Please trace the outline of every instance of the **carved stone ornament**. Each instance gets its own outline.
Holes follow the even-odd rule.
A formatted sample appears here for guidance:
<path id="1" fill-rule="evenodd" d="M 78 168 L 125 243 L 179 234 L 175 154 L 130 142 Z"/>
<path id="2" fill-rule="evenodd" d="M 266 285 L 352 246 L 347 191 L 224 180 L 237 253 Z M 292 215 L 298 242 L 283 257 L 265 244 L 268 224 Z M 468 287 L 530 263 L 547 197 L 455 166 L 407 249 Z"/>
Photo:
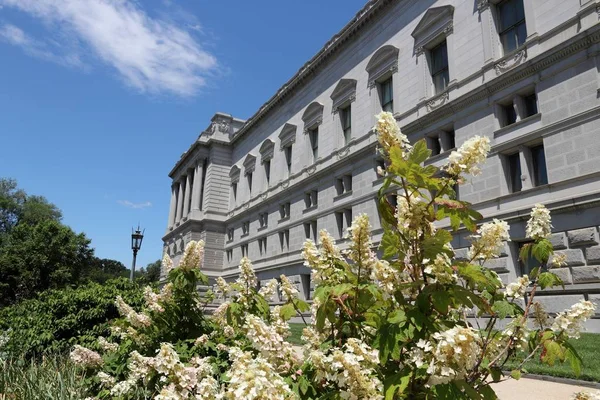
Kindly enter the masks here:
<path id="1" fill-rule="evenodd" d="M 323 119 L 322 116 L 320 116 L 318 117 L 312 121 L 310 121 L 311 126 L 307 126 L 305 125 L 303 132 L 304 134 L 308 134 L 312 129 L 314 129 L 321 124 L 322 124 Z"/>
<path id="2" fill-rule="evenodd" d="M 527 58 L 527 53 L 525 48 L 516 53 L 511 57 L 505 60 L 499 62 L 494 65 L 495 70 L 497 75 L 500 75 L 505 72 L 523 63 Z"/>
<path id="3" fill-rule="evenodd" d="M 480 13 L 489 8 L 490 2 L 489 4 L 489 0 L 477 0 L 477 8 Z"/>
<path id="4" fill-rule="evenodd" d="M 346 147 L 339 150 L 337 154 L 338 159 L 340 160 L 345 157 L 350 153 L 350 149 L 347 145 Z"/>
<path id="5" fill-rule="evenodd" d="M 312 165 L 306 168 L 306 171 L 308 175 L 311 175 L 315 173 L 317 168 L 316 169 L 316 165 L 312 164 L 314 165 Z"/>
<path id="6" fill-rule="evenodd" d="M 449 35 L 453 33 L 453 25 L 452 23 L 450 24 L 445 28 L 444 29 L 444 33 L 447 35 Z"/>
<path id="7" fill-rule="evenodd" d="M 228 133 L 230 125 L 229 121 L 223 120 L 222 119 L 219 123 L 219 127 L 221 132 L 226 133 Z"/>
<path id="8" fill-rule="evenodd" d="M 439 108 L 448 102 L 449 98 L 449 95 L 447 91 L 446 91 L 439 96 L 427 102 L 426 106 L 428 111 L 430 112 L 434 110 Z"/>
<path id="9" fill-rule="evenodd" d="M 268 195 L 266 192 L 263 192 L 260 196 L 263 201 L 265 201 L 267 199 Z"/>
<path id="10" fill-rule="evenodd" d="M 287 179 L 283 181 L 282 180 L 281 187 L 285 189 L 289 187 L 290 181 L 291 180 Z"/>

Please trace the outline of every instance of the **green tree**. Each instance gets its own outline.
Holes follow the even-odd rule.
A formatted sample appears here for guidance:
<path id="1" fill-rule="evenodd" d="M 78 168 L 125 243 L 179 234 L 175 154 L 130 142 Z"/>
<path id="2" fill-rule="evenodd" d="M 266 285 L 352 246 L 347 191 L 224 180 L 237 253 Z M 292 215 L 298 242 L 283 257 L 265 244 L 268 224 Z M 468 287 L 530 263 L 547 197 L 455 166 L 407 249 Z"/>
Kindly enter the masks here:
<path id="1" fill-rule="evenodd" d="M 52 288 L 60 288 L 78 281 L 82 271 L 90 264 L 93 256 L 93 251 L 89 246 L 91 241 L 83 234 L 77 234 L 68 227 L 56 221 L 47 220 L 35 225 L 19 224 L 12 229 L 0 251 L 0 305 L 6 305 L 20 299 L 29 298 L 41 291 Z"/>
<path id="2" fill-rule="evenodd" d="M 86 265 L 82 272 L 81 279 L 84 281 L 95 281 L 93 282 L 103 283 L 110 279 L 113 279 L 121 277 L 129 277 L 128 270 L 124 264 L 119 261 L 108 259 L 102 259 L 94 256 L 91 260 L 89 265 Z"/>
<path id="3" fill-rule="evenodd" d="M 15 179 L 0 178 L 0 244 L 3 237 L 5 237 L 18 222 L 22 213 L 22 208 L 27 196 L 25 192 L 17 187 L 17 183 Z"/>
<path id="4" fill-rule="evenodd" d="M 161 264 L 161 260 L 156 261 L 151 263 L 147 265 L 145 269 L 144 268 L 143 273 L 138 279 L 143 284 L 147 284 L 160 281 Z"/>
<path id="5" fill-rule="evenodd" d="M 31 225 L 35 225 L 41 222 L 49 220 L 53 221 L 60 222 L 62 218 L 62 212 L 57 206 L 49 202 L 45 197 L 41 196 L 32 195 L 27 197 L 22 206 L 21 217 L 18 223 L 26 223 Z"/>

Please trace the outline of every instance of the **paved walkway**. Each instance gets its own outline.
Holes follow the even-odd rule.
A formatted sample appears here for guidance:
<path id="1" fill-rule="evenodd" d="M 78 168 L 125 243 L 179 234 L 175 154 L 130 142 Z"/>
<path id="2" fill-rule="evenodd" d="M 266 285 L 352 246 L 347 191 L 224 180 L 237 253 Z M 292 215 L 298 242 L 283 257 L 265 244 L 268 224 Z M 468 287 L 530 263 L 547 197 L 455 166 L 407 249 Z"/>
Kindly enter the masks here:
<path id="1" fill-rule="evenodd" d="M 574 394 L 580 391 L 593 392 L 598 389 L 586 387 L 533 379 L 522 378 L 518 381 L 512 379 L 492 385 L 500 400 L 519 400 L 523 399 L 530 400 L 570 400 Z"/>

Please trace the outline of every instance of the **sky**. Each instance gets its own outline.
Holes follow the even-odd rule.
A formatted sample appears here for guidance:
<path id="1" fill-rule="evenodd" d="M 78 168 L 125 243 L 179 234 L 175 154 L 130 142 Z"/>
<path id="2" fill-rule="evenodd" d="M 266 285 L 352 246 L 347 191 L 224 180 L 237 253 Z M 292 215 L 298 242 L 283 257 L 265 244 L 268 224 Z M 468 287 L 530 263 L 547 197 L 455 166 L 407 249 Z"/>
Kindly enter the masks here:
<path id="1" fill-rule="evenodd" d="M 14 178 L 27 193 L 44 196 L 62 210 L 64 223 L 91 239 L 97 257 L 119 260 L 130 267 L 132 255 L 130 244 L 131 229 L 139 224 L 146 231 L 137 264 L 138 269 L 160 258 L 162 251 L 162 237 L 166 232 L 170 195 L 169 170 L 208 125 L 213 114 L 219 111 L 244 119 L 249 118 L 307 61 L 364 6 L 366 0 L 247 0 L 225 1 L 189 0 L 0 0 L 0 177 Z"/>

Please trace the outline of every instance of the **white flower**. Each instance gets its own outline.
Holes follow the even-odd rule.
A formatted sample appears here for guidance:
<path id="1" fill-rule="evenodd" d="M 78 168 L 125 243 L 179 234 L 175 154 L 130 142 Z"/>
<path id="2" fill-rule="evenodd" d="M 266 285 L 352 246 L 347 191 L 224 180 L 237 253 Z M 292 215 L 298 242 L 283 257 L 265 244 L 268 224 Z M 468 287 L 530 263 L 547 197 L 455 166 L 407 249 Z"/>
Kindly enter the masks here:
<path id="1" fill-rule="evenodd" d="M 550 237 L 552 228 L 551 221 L 550 212 L 544 205 L 540 204 L 536 204 L 532 210 L 530 214 L 530 218 L 527 223 L 526 232 L 526 236 L 535 240 L 542 239 Z"/>
<path id="2" fill-rule="evenodd" d="M 209 339 L 208 335 L 204 334 L 203 334 L 195 340 L 195 345 L 203 345 L 207 343 Z"/>
<path id="3" fill-rule="evenodd" d="M 169 300 L 172 296 L 172 292 L 173 284 L 169 282 L 164 286 L 158 294 L 154 292 L 152 288 L 148 286 L 144 288 L 144 297 L 147 307 L 151 310 L 157 312 L 164 312 L 164 308 L 161 303 Z"/>
<path id="4" fill-rule="evenodd" d="M 569 309 L 557 314 L 557 315 L 552 326 L 552 330 L 558 333 L 563 332 L 570 338 L 580 338 L 580 332 L 586 320 L 593 316 L 595 311 L 596 307 L 592 302 L 582 300 L 575 304 Z"/>
<path id="5" fill-rule="evenodd" d="M 243 257 L 240 262 L 239 268 L 240 274 L 237 282 L 244 288 L 255 288 L 258 282 L 251 262 L 247 257 Z"/>
<path id="6" fill-rule="evenodd" d="M 98 345 L 106 352 L 113 352 L 117 350 L 118 348 L 118 344 L 107 341 L 104 337 L 100 336 L 98 338 Z"/>
<path id="7" fill-rule="evenodd" d="M 407 138 L 406 135 L 402 134 L 392 113 L 388 112 L 382 112 L 376 115 L 377 121 L 373 129 L 378 132 L 378 141 L 384 152 L 388 154 L 393 147 L 397 147 L 401 149 L 405 157 L 411 151 L 411 147 Z"/>
<path id="8" fill-rule="evenodd" d="M 127 319 L 127 320 L 132 326 L 136 328 L 140 328 L 147 327 L 151 325 L 151 319 L 146 315 L 142 313 L 138 313 L 134 311 L 132 307 L 125 303 L 120 294 L 116 299 L 115 303 L 120 314 Z"/>
<path id="9" fill-rule="evenodd" d="M 276 279 L 270 279 L 265 285 L 260 288 L 259 293 L 265 300 L 270 301 L 271 301 L 273 297 L 277 290 L 278 283 Z"/>
<path id="10" fill-rule="evenodd" d="M 112 387 L 115 383 L 115 378 L 108 374 L 102 371 L 101 371 L 99 372 L 98 372 L 97 376 L 99 379 L 102 386 L 107 387 Z"/>
<path id="11" fill-rule="evenodd" d="M 459 326 L 449 329 L 449 330 L 435 333 L 432 338 L 436 341 L 433 353 L 433 357 L 427 370 L 430 375 L 428 385 L 435 385 L 465 378 L 467 374 L 475 365 L 477 361 L 477 357 L 481 351 L 482 342 L 475 329 Z"/>
<path id="12" fill-rule="evenodd" d="M 166 253 L 165 253 L 162 260 L 162 266 L 166 274 L 168 275 L 169 273 L 173 268 L 173 262 L 169 255 Z"/>
<path id="13" fill-rule="evenodd" d="M 486 260 L 492 258 L 498 257 L 502 249 L 504 241 L 510 240 L 508 224 L 504 221 L 496 219 L 493 219 L 493 221 L 482 225 L 477 231 L 477 234 L 472 236 L 473 241 L 467 255 L 471 259 L 477 259 Z"/>
<path id="14" fill-rule="evenodd" d="M 280 372 L 288 371 L 294 365 L 299 364 L 299 360 L 292 346 L 289 342 L 285 341 L 283 336 L 277 331 L 276 327 L 267 324 L 259 317 L 250 314 L 246 316 L 244 328 L 247 336 L 254 348 L 260 351 L 262 357 Z"/>
<path id="15" fill-rule="evenodd" d="M 126 380 L 117 383 L 114 385 L 110 392 L 113 396 L 119 397 L 127 395 L 134 387 L 136 383 L 128 380 Z"/>
<path id="16" fill-rule="evenodd" d="M 154 359 L 154 367 L 157 372 L 164 375 L 169 375 L 175 368 L 180 363 L 179 356 L 170 343 L 161 343 L 161 346 L 156 357 Z"/>
<path id="17" fill-rule="evenodd" d="M 86 348 L 76 344 L 70 354 L 70 358 L 73 363 L 79 366 L 86 368 L 94 368 L 102 366 L 104 362 L 103 361 L 101 356 L 96 352 L 92 350 Z"/>
<path id="18" fill-rule="evenodd" d="M 286 276 L 282 274 L 280 277 L 280 291 L 283 297 L 286 302 L 292 302 L 297 296 L 299 292 Z"/>
<path id="19" fill-rule="evenodd" d="M 572 398 L 572 400 L 600 400 L 600 391 L 591 392 L 587 392 L 582 391 L 575 393 Z"/>
<path id="20" fill-rule="evenodd" d="M 216 280 L 216 289 L 215 291 L 217 295 L 221 298 L 225 298 L 231 291 L 231 287 L 222 277 L 218 277 Z"/>
<path id="21" fill-rule="evenodd" d="M 181 261 L 179 265 L 179 268 L 190 271 L 196 269 L 201 269 L 204 257 L 204 246 L 205 244 L 203 240 L 197 241 L 190 241 L 185 248 L 183 256 Z"/>
<path id="22" fill-rule="evenodd" d="M 446 168 L 447 172 L 453 176 L 458 176 L 462 174 L 469 174 L 475 176 L 479 175 L 481 172 L 479 165 L 485 161 L 490 150 L 490 141 L 488 137 L 482 137 L 477 135 L 468 140 L 457 150 L 452 152 L 449 156 L 449 162 Z"/>
<path id="23" fill-rule="evenodd" d="M 516 282 L 513 282 L 507 285 L 505 293 L 505 297 L 521 298 L 525 295 L 527 288 L 531 282 L 527 274 L 522 276 L 518 278 Z"/>

